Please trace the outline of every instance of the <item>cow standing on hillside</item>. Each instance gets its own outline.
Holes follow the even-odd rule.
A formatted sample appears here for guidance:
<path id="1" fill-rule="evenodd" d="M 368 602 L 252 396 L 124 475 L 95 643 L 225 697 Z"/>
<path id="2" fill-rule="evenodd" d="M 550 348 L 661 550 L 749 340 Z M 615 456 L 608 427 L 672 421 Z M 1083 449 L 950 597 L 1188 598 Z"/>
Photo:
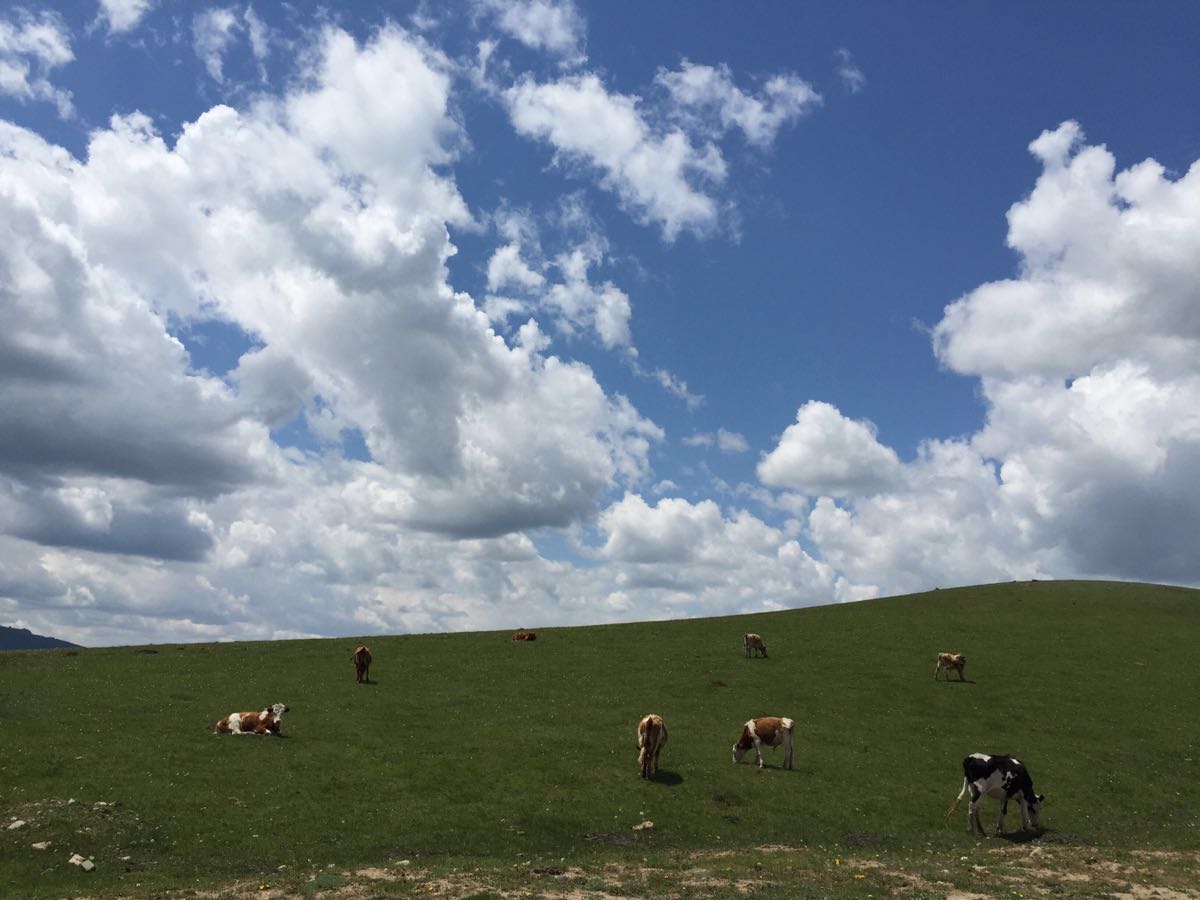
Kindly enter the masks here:
<path id="1" fill-rule="evenodd" d="M 353 651 L 352 658 L 355 666 L 357 683 L 369 683 L 369 670 L 372 660 L 372 655 L 368 647 L 364 645 L 360 645 Z"/>
<path id="2" fill-rule="evenodd" d="M 791 718 L 777 717 L 762 717 L 749 720 L 744 726 L 740 736 L 732 751 L 733 762 L 738 763 L 749 749 L 754 748 L 757 755 L 757 763 L 759 770 L 765 766 L 761 749 L 763 745 L 774 747 L 784 744 L 784 754 L 783 769 L 793 769 L 793 740 L 794 722 Z"/>
<path id="3" fill-rule="evenodd" d="M 536 631 L 520 630 L 513 633 L 512 637 L 512 641 L 535 641 L 537 637 Z"/>
<path id="4" fill-rule="evenodd" d="M 746 657 L 750 658 L 753 652 L 763 658 L 767 658 L 767 649 L 763 640 L 760 635 L 753 633 L 746 633 L 743 640 Z"/>
<path id="5" fill-rule="evenodd" d="M 966 679 L 964 674 L 966 659 L 965 655 L 946 652 L 939 652 L 937 659 L 934 676 L 935 680 L 940 672 L 945 669 L 948 681 L 950 671 L 955 670 L 958 672 L 960 681 Z"/>
<path id="6" fill-rule="evenodd" d="M 1023 830 L 1038 829 L 1040 812 L 1045 796 L 1034 792 L 1031 777 L 1023 764 L 1013 756 L 973 753 L 963 760 L 964 783 L 958 796 L 946 814 L 947 820 L 954 813 L 964 795 L 969 791 L 971 798 L 968 811 L 968 832 L 985 833 L 979 818 L 978 803 L 983 794 L 1000 800 L 1000 813 L 995 833 L 1001 834 L 1008 801 L 1015 798 L 1021 810 Z"/>
<path id="7" fill-rule="evenodd" d="M 637 744 L 639 752 L 639 764 L 642 778 L 649 778 L 658 771 L 659 755 L 667 740 L 667 730 L 662 717 L 656 714 L 648 714 L 639 721 L 637 728 Z"/>
<path id="8" fill-rule="evenodd" d="M 283 713 L 288 712 L 291 708 L 282 703 L 277 703 L 258 712 L 237 712 L 229 714 L 217 722 L 213 733 L 240 734 L 270 734 L 281 736 L 280 728 Z"/>

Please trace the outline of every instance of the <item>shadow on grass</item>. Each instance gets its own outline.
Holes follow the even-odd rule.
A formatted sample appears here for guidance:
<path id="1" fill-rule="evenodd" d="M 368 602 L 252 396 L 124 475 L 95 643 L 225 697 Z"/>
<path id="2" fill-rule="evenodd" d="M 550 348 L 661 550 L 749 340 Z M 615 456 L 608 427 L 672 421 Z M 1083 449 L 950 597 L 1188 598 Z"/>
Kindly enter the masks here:
<path id="1" fill-rule="evenodd" d="M 999 834 L 995 836 L 1009 843 L 1017 845 L 1026 844 L 1040 839 L 1049 834 L 1050 829 L 1041 828 L 1030 831 L 1021 830 Z M 1048 838 L 1048 840 L 1053 840 L 1053 838 Z"/>
<path id="2" fill-rule="evenodd" d="M 681 784 L 684 780 L 682 776 L 675 772 L 660 769 L 649 778 L 652 783 L 661 784 L 665 786 L 675 786 Z"/>

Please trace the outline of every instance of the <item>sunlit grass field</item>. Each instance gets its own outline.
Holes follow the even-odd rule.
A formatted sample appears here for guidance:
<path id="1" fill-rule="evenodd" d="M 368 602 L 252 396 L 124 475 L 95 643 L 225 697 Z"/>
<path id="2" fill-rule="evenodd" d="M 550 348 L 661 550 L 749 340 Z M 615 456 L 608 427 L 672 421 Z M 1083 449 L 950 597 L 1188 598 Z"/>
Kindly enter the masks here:
<path id="1" fill-rule="evenodd" d="M 1200 849 L 1200 591 L 1121 583 L 1033 582 L 948 590 L 884 600 L 729 618 L 542 630 L 534 643 L 512 643 L 507 633 L 373 637 L 372 684 L 355 684 L 351 639 L 0 653 L 0 896 L 143 895 L 236 882 L 282 884 L 310 893 L 341 882 L 324 873 L 399 862 L 449 870 L 590 866 L 783 845 L 834 858 L 853 853 L 958 858 L 980 844 L 965 833 L 965 803 L 949 827 L 942 816 L 961 786 L 961 758 L 974 750 L 1019 755 L 1047 800 L 1039 842 L 1107 851 Z M 781 771 L 782 750 L 767 751 L 768 770 L 731 762 L 730 749 L 745 719 L 781 714 L 796 719 L 795 771 Z M 281 738 L 213 736 L 213 723 L 229 711 L 261 708 L 279 700 L 290 705 Z M 647 711 L 664 715 L 670 735 L 656 782 L 639 779 L 633 728 Z M 967 683 L 932 680 L 938 650 L 965 652 Z M 770 658 L 745 659 L 740 636 L 749 629 L 764 635 Z M 66 862 L 71 852 L 96 860 L 89 874 Z M 1021 819 L 1014 805 L 1006 826 L 1016 833 Z M 996 805 L 989 800 L 983 822 L 994 824 Z M 635 833 L 631 827 L 648 818 L 655 828 Z"/>

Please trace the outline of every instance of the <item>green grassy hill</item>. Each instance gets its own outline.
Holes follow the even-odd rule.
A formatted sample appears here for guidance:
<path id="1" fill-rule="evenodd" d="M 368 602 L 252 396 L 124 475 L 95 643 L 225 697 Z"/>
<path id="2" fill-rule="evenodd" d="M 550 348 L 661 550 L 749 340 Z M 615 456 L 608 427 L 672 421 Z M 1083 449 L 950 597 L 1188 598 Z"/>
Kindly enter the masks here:
<path id="1" fill-rule="evenodd" d="M 498 632 L 373 638 L 372 685 L 355 684 L 350 639 L 5 653 L 0 663 L 0 896 L 136 895 L 245 880 L 320 887 L 342 883 L 328 872 L 403 861 L 436 869 L 543 867 L 543 871 L 783 845 L 821 854 L 959 858 L 980 843 L 966 834 L 964 808 L 948 829 L 942 815 L 961 787 L 961 758 L 974 750 L 1018 754 L 1047 798 L 1041 840 L 1048 847 L 1181 851 L 1200 850 L 1200 591 L 1118 583 L 1036 582 L 997 585 L 741 617 L 539 631 L 539 641 L 515 644 Z M 730 747 L 747 717 L 773 714 L 797 720 L 794 772 L 731 764 Z M 277 702 L 290 703 L 281 738 L 213 736 L 212 725 L 223 714 Z M 639 716 L 651 711 L 664 715 L 670 734 L 657 783 L 638 778 L 634 731 Z M 934 655 L 942 648 L 966 653 L 968 683 L 933 682 Z M 739 641 L 747 629 L 764 635 L 771 658 L 746 660 Z M 86 874 L 65 862 L 71 852 L 94 857 L 98 869 Z M 1015 832 L 1021 820 L 1014 804 L 1006 825 Z M 656 823 L 649 833 L 630 830 L 644 818 Z"/>

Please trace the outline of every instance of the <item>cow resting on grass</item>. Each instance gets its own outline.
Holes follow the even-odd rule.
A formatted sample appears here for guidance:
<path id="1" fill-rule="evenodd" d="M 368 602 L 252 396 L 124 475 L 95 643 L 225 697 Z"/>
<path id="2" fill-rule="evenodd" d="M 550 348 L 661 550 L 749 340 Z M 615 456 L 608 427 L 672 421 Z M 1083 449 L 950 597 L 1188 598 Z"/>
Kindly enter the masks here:
<path id="1" fill-rule="evenodd" d="M 280 727 L 283 714 L 291 709 L 283 703 L 277 703 L 259 712 L 238 712 L 232 713 L 217 722 L 213 733 L 242 734 L 273 734 L 280 737 Z"/>
<path id="2" fill-rule="evenodd" d="M 995 833 L 1001 834 L 1008 801 L 1015 798 L 1020 808 L 1023 830 L 1039 828 L 1039 816 L 1045 796 L 1034 793 L 1031 777 L 1023 764 L 1012 756 L 975 753 L 963 759 L 964 784 L 958 796 L 946 814 L 947 820 L 954 813 L 964 795 L 969 791 L 971 798 L 968 811 L 968 832 L 984 834 L 978 811 L 979 800 L 985 794 L 1000 801 L 1000 812 Z"/>
<path id="3" fill-rule="evenodd" d="M 520 630 L 513 633 L 512 637 L 512 641 L 534 641 L 537 639 L 537 635 L 535 631 Z"/>
<path id="4" fill-rule="evenodd" d="M 793 769 L 793 738 L 794 722 L 791 718 L 771 717 L 762 717 L 749 720 L 744 726 L 738 741 L 733 745 L 732 756 L 734 764 L 739 762 L 752 746 L 757 754 L 758 769 L 763 769 L 764 763 L 761 748 L 764 745 L 771 747 L 784 746 L 784 755 L 783 768 Z"/>
<path id="5" fill-rule="evenodd" d="M 767 649 L 763 640 L 760 635 L 753 633 L 746 633 L 743 640 L 746 657 L 750 659 L 752 652 L 764 658 L 767 658 Z"/>
<path id="6" fill-rule="evenodd" d="M 658 771 L 659 755 L 667 740 L 667 731 L 662 717 L 656 714 L 648 714 L 639 721 L 637 728 L 637 744 L 639 752 L 639 762 L 642 778 L 649 778 Z"/>
<path id="7" fill-rule="evenodd" d="M 944 670 L 946 671 L 947 680 L 949 680 L 949 674 L 951 670 L 956 670 L 959 675 L 959 680 L 965 680 L 964 674 L 966 659 L 965 655 L 946 652 L 939 652 L 937 659 L 937 664 L 935 668 L 934 678 L 936 680 L 939 673 Z"/>
<path id="8" fill-rule="evenodd" d="M 364 645 L 360 645 L 354 651 L 352 657 L 356 671 L 356 681 L 359 683 L 369 683 L 369 670 L 372 660 L 372 656 L 369 648 Z"/>

